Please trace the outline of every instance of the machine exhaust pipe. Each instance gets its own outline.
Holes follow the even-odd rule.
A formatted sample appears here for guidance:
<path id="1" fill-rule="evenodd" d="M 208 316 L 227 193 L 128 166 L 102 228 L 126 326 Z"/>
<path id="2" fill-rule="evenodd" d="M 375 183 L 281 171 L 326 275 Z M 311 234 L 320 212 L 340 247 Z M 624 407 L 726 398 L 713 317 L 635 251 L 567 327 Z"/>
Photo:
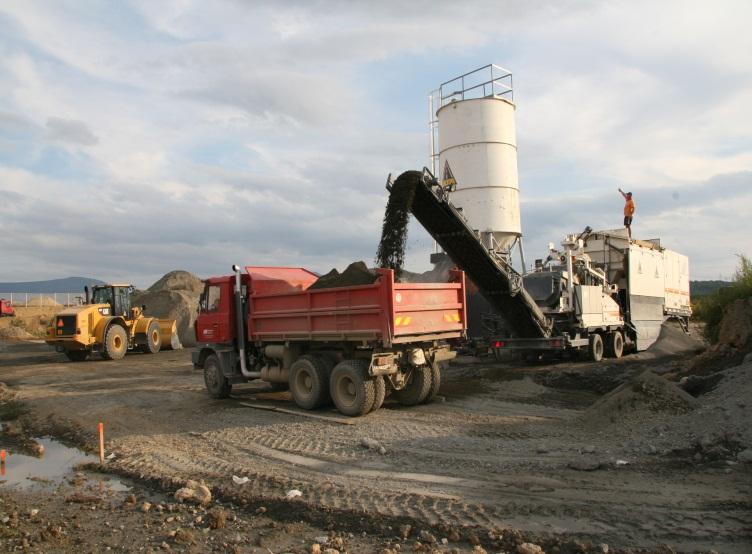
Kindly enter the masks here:
<path id="1" fill-rule="evenodd" d="M 233 265 L 232 268 L 235 275 L 235 287 L 234 294 L 235 298 L 236 320 L 236 335 L 240 359 L 240 369 L 243 376 L 249 379 L 261 378 L 261 372 L 253 372 L 248 370 L 246 358 L 246 337 L 245 320 L 243 311 L 242 292 L 240 267 L 237 265 Z"/>
<path id="2" fill-rule="evenodd" d="M 85 304 L 90 304 L 90 291 L 88 285 L 86 285 L 84 286 L 85 298 Z"/>

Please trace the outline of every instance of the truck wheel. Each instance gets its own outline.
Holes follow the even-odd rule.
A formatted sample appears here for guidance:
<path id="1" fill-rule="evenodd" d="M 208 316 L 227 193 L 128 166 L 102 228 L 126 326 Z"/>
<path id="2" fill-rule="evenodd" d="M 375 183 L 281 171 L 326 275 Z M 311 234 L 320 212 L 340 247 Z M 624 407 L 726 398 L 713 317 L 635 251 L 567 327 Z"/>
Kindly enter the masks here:
<path id="1" fill-rule="evenodd" d="M 599 362 L 603 359 L 604 347 L 602 338 L 598 333 L 594 333 L 590 335 L 589 339 L 588 354 L 591 361 Z"/>
<path id="2" fill-rule="evenodd" d="M 383 376 L 376 376 L 373 378 L 375 389 L 375 396 L 374 403 L 370 411 L 371 412 L 377 411 L 383 404 L 384 400 L 386 396 L 386 385 Z"/>
<path id="3" fill-rule="evenodd" d="M 373 379 L 368 376 L 368 362 L 360 359 L 349 359 L 338 363 L 332 371 L 330 379 L 330 393 L 335 405 L 342 414 L 350 416 L 360 416 L 366 414 L 374 406 L 375 394 L 375 384 Z"/>
<path id="4" fill-rule="evenodd" d="M 297 359 L 290 367 L 289 386 L 295 403 L 300 407 L 307 410 L 312 410 L 325 404 L 329 399 L 329 389 L 327 365 L 319 356 L 305 355 Z"/>
<path id="5" fill-rule="evenodd" d="M 90 354 L 90 350 L 66 350 L 64 353 L 67 358 L 71 361 L 76 362 L 84 361 L 88 358 Z"/>
<path id="6" fill-rule="evenodd" d="M 102 354 L 103 359 L 116 360 L 122 359 L 126 354 L 128 347 L 128 337 L 126 331 L 121 325 L 114 324 L 106 331 Z"/>
<path id="7" fill-rule="evenodd" d="M 210 395 L 217 399 L 223 399 L 228 397 L 231 392 L 232 386 L 224 375 L 222 371 L 221 365 L 217 356 L 211 353 L 205 360 L 203 365 L 205 386 Z"/>
<path id="8" fill-rule="evenodd" d="M 394 394 L 400 403 L 407 406 L 417 405 L 425 400 L 429 394 L 432 382 L 432 369 L 427 365 L 423 365 L 419 367 L 413 367 L 411 372 L 410 379 L 404 388 L 400 390 L 396 390 Z"/>
<path id="9" fill-rule="evenodd" d="M 441 385 L 441 368 L 439 363 L 434 362 L 431 366 L 431 384 L 429 388 L 429 391 L 426 397 L 422 402 L 426 404 L 432 402 L 438 393 Z"/>
<path id="10" fill-rule="evenodd" d="M 617 358 L 617 359 L 621 357 L 623 353 L 624 345 L 624 340 L 623 336 L 620 331 L 613 331 L 607 335 L 606 354 L 608 357 Z"/>
<path id="11" fill-rule="evenodd" d="M 154 354 L 160 351 L 161 345 L 161 338 L 159 325 L 156 321 L 152 321 L 149 325 L 146 334 L 146 343 L 141 346 L 141 352 L 148 353 Z"/>

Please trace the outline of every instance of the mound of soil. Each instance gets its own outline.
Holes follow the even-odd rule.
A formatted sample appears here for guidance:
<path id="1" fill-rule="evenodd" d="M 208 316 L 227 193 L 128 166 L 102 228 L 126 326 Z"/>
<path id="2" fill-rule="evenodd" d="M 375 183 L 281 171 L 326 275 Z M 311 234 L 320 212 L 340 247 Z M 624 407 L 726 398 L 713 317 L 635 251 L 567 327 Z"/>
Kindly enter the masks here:
<path id="1" fill-rule="evenodd" d="M 744 359 L 746 353 L 752 351 L 752 297 L 735 300 L 726 307 L 719 329 L 719 341 L 706 352 L 694 358 L 685 371 L 681 372 L 678 376 L 699 375 L 708 375 L 741 364 Z"/>
<path id="2" fill-rule="evenodd" d="M 352 262 L 341 274 L 336 268 L 321 277 L 308 288 L 313 289 L 333 288 L 371 284 L 375 281 L 377 277 L 366 265 L 363 261 Z"/>
<path id="3" fill-rule="evenodd" d="M 182 290 L 161 290 L 157 291 L 149 291 L 138 295 L 136 299 L 136 305 L 146 304 L 146 315 L 160 318 L 176 320 L 178 337 L 184 346 L 192 346 L 196 345 L 195 332 L 195 323 L 198 313 L 199 295 Z"/>
<path id="4" fill-rule="evenodd" d="M 705 346 L 702 340 L 683 331 L 678 325 L 672 324 L 667 322 L 662 325 L 660 334 L 658 338 L 647 350 L 647 352 L 659 357 L 683 354 L 698 353 L 704 350 Z"/>
<path id="5" fill-rule="evenodd" d="M 200 295 L 204 287 L 203 281 L 195 275 L 189 272 L 181 270 L 175 270 L 166 274 L 147 289 L 151 292 L 166 291 L 186 291 L 192 294 Z"/>
<path id="6" fill-rule="evenodd" d="M 143 304 L 147 306 L 145 314 L 154 317 L 176 320 L 178 337 L 184 346 L 192 346 L 196 345 L 195 332 L 195 323 L 198 313 L 198 306 L 200 295 L 203 290 L 203 283 L 200 278 L 189 272 L 180 270 L 175 270 L 166 274 L 145 291 L 138 294 L 134 297 L 134 306 Z"/>
<path id="7" fill-rule="evenodd" d="M 382 235 L 378 248 L 375 262 L 377 267 L 394 269 L 397 277 L 401 274 L 404 263 L 404 259 L 410 210 L 414 198 L 416 185 L 422 176 L 422 172 L 414 171 L 408 171 L 401 174 L 392 185 L 383 220 Z"/>
<path id="8" fill-rule="evenodd" d="M 620 422 L 630 419 L 643 417 L 658 413 L 667 413 L 674 414 L 686 412 L 694 409 L 697 405 L 696 399 L 673 383 L 647 370 L 621 385 L 595 402 L 586 412 L 584 416 L 586 421 L 596 424 L 607 424 Z"/>
<path id="9" fill-rule="evenodd" d="M 11 326 L 4 328 L 0 328 L 0 340 L 20 341 L 25 340 L 32 340 L 36 338 L 26 330 L 20 327 L 16 326 Z"/>
<path id="10" fill-rule="evenodd" d="M 752 297 L 737 299 L 726 307 L 722 321 L 719 330 L 719 343 L 727 345 L 742 351 L 752 350 Z"/>

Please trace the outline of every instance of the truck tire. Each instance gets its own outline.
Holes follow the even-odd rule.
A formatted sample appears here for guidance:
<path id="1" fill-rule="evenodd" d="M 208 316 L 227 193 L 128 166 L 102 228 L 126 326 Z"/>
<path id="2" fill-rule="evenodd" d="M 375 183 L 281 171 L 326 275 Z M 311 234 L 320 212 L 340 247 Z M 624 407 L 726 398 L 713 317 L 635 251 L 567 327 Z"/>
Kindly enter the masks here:
<path id="1" fill-rule="evenodd" d="M 126 355 L 128 347 L 128 337 L 126 331 L 120 324 L 112 324 L 106 332 L 102 352 L 101 354 L 104 359 L 113 360 L 117 360 L 121 359 Z"/>
<path id="2" fill-rule="evenodd" d="M 218 358 L 215 354 L 210 354 L 204 361 L 203 365 L 204 381 L 207 390 L 212 397 L 218 399 L 223 399 L 229 397 L 232 387 L 228 379 L 224 376 L 220 362 Z"/>
<path id="3" fill-rule="evenodd" d="M 330 393 L 335 405 L 342 414 L 350 416 L 362 416 L 373 408 L 375 397 L 375 386 L 374 379 L 368 376 L 368 361 L 360 359 L 348 359 L 337 364 L 332 371 L 330 379 Z"/>
<path id="4" fill-rule="evenodd" d="M 607 334 L 606 341 L 605 352 L 608 357 L 617 359 L 622 357 L 624 348 L 624 339 L 622 333 L 619 331 L 614 331 Z"/>
<path id="5" fill-rule="evenodd" d="M 67 350 L 63 352 L 70 361 L 77 362 L 85 361 L 90 355 L 90 350 Z"/>
<path id="6" fill-rule="evenodd" d="M 588 356 L 591 361 L 598 362 L 602 360 L 604 352 L 604 347 L 602 338 L 600 334 L 596 333 L 592 333 L 589 337 L 588 350 Z"/>
<path id="7" fill-rule="evenodd" d="M 373 405 L 370 412 L 376 411 L 382 407 L 384 400 L 386 396 L 386 384 L 384 378 L 381 376 L 374 376 L 375 393 L 375 397 Z"/>
<path id="8" fill-rule="evenodd" d="M 146 342 L 141 346 L 140 350 L 145 353 L 149 353 L 154 354 L 160 351 L 161 347 L 161 337 L 158 321 L 152 321 L 149 325 L 146 332 Z"/>
<path id="9" fill-rule="evenodd" d="M 319 356 L 305 355 L 297 359 L 290 367 L 289 386 L 292 396 L 296 404 L 303 409 L 310 410 L 320 407 L 329 401 L 329 373 L 325 362 Z"/>
<path id="10" fill-rule="evenodd" d="M 429 388 L 429 391 L 426 397 L 422 402 L 426 404 L 432 402 L 438 394 L 441 384 L 441 368 L 439 363 L 434 362 L 431 366 L 431 384 Z"/>
<path id="11" fill-rule="evenodd" d="M 413 367 L 410 376 L 409 381 L 403 389 L 399 390 L 395 390 L 395 395 L 399 402 L 406 406 L 418 405 L 428 397 L 431 388 L 432 380 L 432 369 L 427 365 L 423 365 L 418 367 Z"/>

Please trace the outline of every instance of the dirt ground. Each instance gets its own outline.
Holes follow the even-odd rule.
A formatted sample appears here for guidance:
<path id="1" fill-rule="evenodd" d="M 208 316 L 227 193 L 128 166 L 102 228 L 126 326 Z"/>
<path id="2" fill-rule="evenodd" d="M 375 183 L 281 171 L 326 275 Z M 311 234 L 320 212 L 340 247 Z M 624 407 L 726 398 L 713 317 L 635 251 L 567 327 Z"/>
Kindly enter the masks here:
<path id="1" fill-rule="evenodd" d="M 566 552 L 635 550 L 749 552 L 752 547 L 752 465 L 735 459 L 742 446 L 734 438 L 700 451 L 692 429 L 667 437 L 672 424 L 687 421 L 681 410 L 656 413 L 639 411 L 620 422 L 603 421 L 588 407 L 629 378 L 650 369 L 659 374 L 680 372 L 694 354 L 669 358 L 644 353 L 602 363 L 570 362 L 523 365 L 466 357 L 446 368 L 438 402 L 409 409 L 387 400 L 383 408 L 346 426 L 334 410 L 317 411 L 334 422 L 248 407 L 244 403 L 296 410 L 287 393 L 264 393 L 264 384 L 235 386 L 232 399 L 216 402 L 205 393 L 201 373 L 192 369 L 189 350 L 146 355 L 134 354 L 119 362 L 91 361 L 75 364 L 35 343 L 0 344 L 1 377 L 31 411 L 16 422 L 34 436 L 50 435 L 93 450 L 99 420 L 106 426 L 106 453 L 115 455 L 101 471 L 129 479 L 131 490 L 97 492 L 92 503 L 65 502 L 78 489 L 95 487 L 102 474 L 89 470 L 80 476 L 36 492 L 0 484 L 6 524 L 0 527 L 6 548 L 23 547 L 24 538 L 40 551 L 66 551 L 75 543 L 81 551 L 168 549 L 191 551 L 309 552 L 319 536 L 322 553 L 328 548 L 351 552 L 453 551 L 525 552 L 524 542 L 538 543 L 546 552 Z M 203 480 L 236 520 L 223 531 L 207 527 L 206 509 L 177 503 L 171 495 L 189 479 Z M 749 421 L 751 399 L 718 416 Z M 141 513 L 142 501 L 163 506 Z M 293 488 L 303 494 L 296 499 L 284 499 Z M 699 409 L 716 409 L 699 397 Z M 48 530 L 66 524 L 62 536 Z M 27 514 L 35 505 L 41 511 L 32 518 Z M 237 485 L 232 476 L 249 479 Z M 136 503 L 124 502 L 133 493 Z"/>

